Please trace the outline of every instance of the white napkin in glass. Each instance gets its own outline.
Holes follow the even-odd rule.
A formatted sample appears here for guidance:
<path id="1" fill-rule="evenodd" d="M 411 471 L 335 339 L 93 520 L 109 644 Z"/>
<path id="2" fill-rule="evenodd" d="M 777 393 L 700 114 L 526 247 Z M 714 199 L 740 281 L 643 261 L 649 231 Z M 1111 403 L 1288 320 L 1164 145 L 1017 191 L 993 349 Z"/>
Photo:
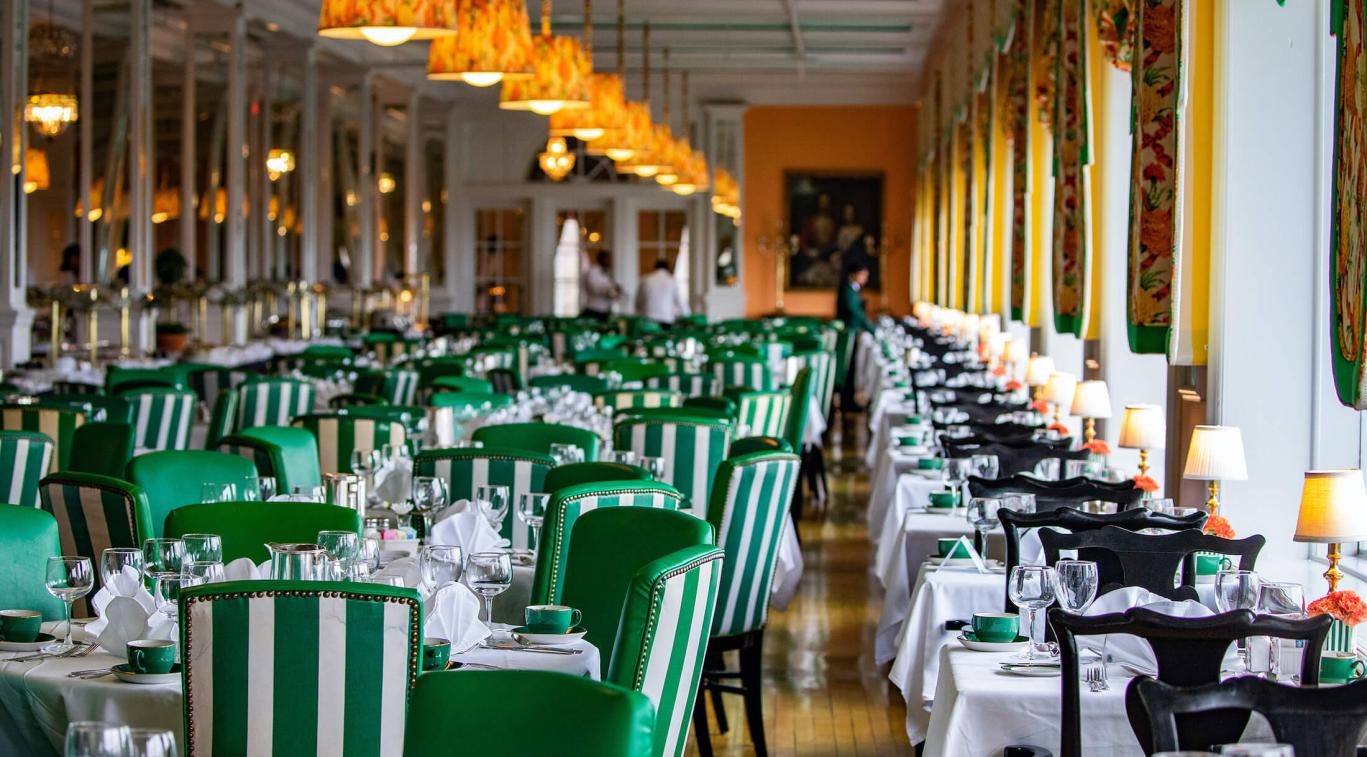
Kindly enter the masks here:
<path id="1" fill-rule="evenodd" d="M 410 588 L 417 588 L 421 581 L 421 574 L 419 565 L 416 557 L 402 557 L 394 560 L 380 570 L 376 571 L 375 576 L 397 576 L 402 579 L 405 587 Z"/>
<path id="2" fill-rule="evenodd" d="M 265 580 L 270 578 L 270 565 L 269 560 L 258 565 L 248 558 L 242 557 L 227 563 L 224 567 L 224 577 L 226 581 L 253 580 Z"/>
<path id="3" fill-rule="evenodd" d="M 442 517 L 434 525 L 429 543 L 460 546 L 465 557 L 478 552 L 494 551 L 506 546 L 506 542 L 490 524 L 486 518 L 467 503 L 458 512 L 455 505 L 442 512 Z"/>
<path id="4" fill-rule="evenodd" d="M 137 639 L 175 639 L 175 623 L 159 612 L 149 612 L 135 598 L 118 596 L 109 600 L 100 619 L 88 625 L 84 630 L 88 635 L 96 639 L 99 646 L 114 656 L 126 659 L 126 644 Z"/>
<path id="5" fill-rule="evenodd" d="M 91 605 L 97 616 L 103 617 L 107 605 L 117 597 L 131 597 L 149 613 L 155 610 L 155 601 L 146 588 L 140 571 L 129 567 L 124 567 L 119 574 L 112 576 L 110 581 L 98 591 L 91 600 Z"/>
<path id="6" fill-rule="evenodd" d="M 411 483 L 413 475 L 412 460 L 406 457 L 396 455 L 374 473 L 375 489 L 374 493 L 382 502 L 405 502 L 411 498 Z"/>
<path id="7" fill-rule="evenodd" d="M 443 587 L 424 602 L 424 635 L 430 638 L 443 638 L 450 641 L 452 654 L 469 651 L 490 635 L 488 627 L 480 620 L 481 601 L 463 584 L 455 583 Z"/>
<path id="8" fill-rule="evenodd" d="M 1122 612 L 1134 607 L 1144 607 L 1155 612 L 1176 617 L 1206 617 L 1214 614 L 1209 608 L 1193 600 L 1171 600 L 1138 587 L 1124 587 L 1098 597 L 1084 614 L 1090 616 Z M 1079 637 L 1078 642 L 1079 647 L 1100 653 L 1103 639 L 1108 639 L 1106 652 L 1113 662 L 1129 665 L 1144 671 L 1156 672 L 1157 664 L 1148 642 L 1132 634 L 1112 634 Z M 1230 662 L 1235 646 L 1231 643 L 1226 662 Z"/>

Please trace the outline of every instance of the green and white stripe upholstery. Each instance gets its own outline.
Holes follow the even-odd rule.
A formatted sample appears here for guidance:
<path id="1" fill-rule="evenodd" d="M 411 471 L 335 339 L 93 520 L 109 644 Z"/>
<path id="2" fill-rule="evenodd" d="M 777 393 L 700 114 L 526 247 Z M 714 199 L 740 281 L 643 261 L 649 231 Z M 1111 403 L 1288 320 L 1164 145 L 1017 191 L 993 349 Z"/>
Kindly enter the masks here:
<path id="1" fill-rule="evenodd" d="M 104 394 L 104 386 L 97 384 L 93 384 L 77 381 L 65 381 L 59 380 L 52 383 L 52 392 L 58 394 L 87 395 L 97 395 Z"/>
<path id="2" fill-rule="evenodd" d="M 678 407 L 682 404 L 683 398 L 679 392 L 666 389 L 641 389 L 639 390 L 625 390 L 601 392 L 594 395 L 595 405 L 601 407 L 607 406 L 617 410 L 633 408 L 645 408 Z"/>
<path id="3" fill-rule="evenodd" d="M 718 532 L 718 544 L 726 553 L 716 616 L 712 631 L 714 636 L 730 636 L 759 629 L 765 626 L 774 567 L 785 528 L 789 527 L 789 508 L 797 482 L 801 459 L 796 454 L 759 452 L 728 459 L 721 465 L 706 518 Z"/>
<path id="4" fill-rule="evenodd" d="M 618 449 L 629 449 L 639 456 L 663 457 L 667 462 L 665 482 L 680 490 L 686 500 L 685 508 L 701 508 L 708 500 L 716 470 L 728 453 L 732 426 L 727 421 L 706 419 L 696 416 L 681 415 L 673 418 L 655 417 L 651 418 L 627 417 L 618 422 L 614 429 L 614 446 Z"/>
<path id="5" fill-rule="evenodd" d="M 279 426 L 262 426 L 243 430 L 219 440 L 218 451 L 240 456 L 252 461 L 255 465 L 259 476 L 268 476 L 275 478 L 277 493 L 290 494 L 297 487 L 306 492 L 322 484 L 317 439 L 313 432 L 302 428 Z"/>
<path id="6" fill-rule="evenodd" d="M 238 396 L 236 389 L 224 389 L 219 392 L 213 404 L 212 411 L 206 434 L 205 449 L 213 450 L 219 439 L 232 433 L 235 429 L 235 421 L 237 416 Z"/>
<path id="7" fill-rule="evenodd" d="M 0 500 L 0 504 L 4 504 L 37 507 L 39 503 L 39 485 L 42 478 L 49 473 L 55 454 L 55 445 L 51 438 L 39 432 L 13 431 L 0 431 L 0 475 L 6 479 L 3 485 L 4 495 Z"/>
<path id="8" fill-rule="evenodd" d="M 495 368 L 515 369 L 518 367 L 517 352 L 516 348 L 491 347 L 477 347 L 469 352 L 469 357 L 476 361 L 481 369 L 487 370 Z"/>
<path id="9" fill-rule="evenodd" d="M 812 369 L 803 368 L 797 371 L 790 389 L 792 396 L 784 436 L 793 450 L 800 453 L 803 448 L 812 392 Z"/>
<path id="10" fill-rule="evenodd" d="M 607 681 L 645 694 L 656 705 L 655 756 L 678 757 L 684 753 L 717 597 L 724 553 L 718 547 L 694 546 L 679 550 L 642 567 L 631 581 L 609 667 Z"/>
<path id="11" fill-rule="evenodd" d="M 767 361 L 761 358 L 751 358 L 733 357 L 712 362 L 713 372 L 724 386 L 743 386 L 758 390 L 769 390 L 775 387 L 777 380 L 772 374 Z"/>
<path id="12" fill-rule="evenodd" d="M 197 398 L 193 391 L 169 389 L 146 389 L 120 395 L 132 408 L 135 433 L 135 454 L 171 449 L 187 449 L 192 428 Z"/>
<path id="13" fill-rule="evenodd" d="M 90 615 L 87 602 L 101 586 L 102 578 L 98 568 L 103 550 L 111 548 L 140 548 L 144 540 L 153 536 L 154 531 L 146 495 L 140 487 L 121 480 L 98 475 L 65 472 L 54 474 L 43 479 L 39 487 L 42 508 L 53 515 L 57 522 L 62 554 L 66 556 L 81 556 L 89 558 L 96 567 L 94 591 L 75 606 L 81 617 Z"/>
<path id="14" fill-rule="evenodd" d="M 533 377 L 529 380 L 529 386 L 536 388 L 547 389 L 557 387 L 564 387 L 570 391 L 590 394 L 608 389 L 606 381 L 600 377 L 577 374 L 556 374 Z"/>
<path id="15" fill-rule="evenodd" d="M 403 405 L 410 405 L 415 403 L 419 379 L 418 371 L 396 369 L 385 370 L 385 380 L 380 396 L 384 397 L 390 404 Z"/>
<path id="16" fill-rule="evenodd" d="M 812 388 L 824 418 L 829 418 L 834 392 L 837 362 L 833 351 L 818 351 L 798 352 L 789 357 L 786 362 L 786 381 L 791 385 L 796 377 L 797 371 L 804 367 L 812 369 Z"/>
<path id="17" fill-rule="evenodd" d="M 289 425 L 295 417 L 311 413 L 314 406 L 314 391 L 312 385 L 306 382 L 289 379 L 268 379 L 246 383 L 236 388 L 236 415 L 232 430 L 265 425 Z"/>
<path id="18" fill-rule="evenodd" d="M 66 469 L 69 461 L 75 429 L 87 422 L 85 414 L 77 411 L 35 406 L 7 406 L 0 410 L 0 430 L 11 431 L 28 431 L 41 433 L 50 439 L 55 445 L 55 454 L 51 456 L 47 472 L 55 472 Z"/>
<path id="19" fill-rule="evenodd" d="M 514 548 L 525 549 L 530 545 L 530 530 L 515 517 L 515 510 L 521 494 L 544 492 L 546 476 L 554 464 L 554 460 L 547 455 L 534 454 L 515 449 L 500 449 L 487 447 L 428 450 L 421 452 L 415 460 L 414 476 L 438 476 L 447 482 L 450 502 L 473 498 L 478 487 L 486 485 L 502 485 L 510 488 L 509 511 L 502 524 L 501 536 L 510 539 Z"/>
<path id="20" fill-rule="evenodd" d="M 601 508 L 627 506 L 663 508 L 677 510 L 684 499 L 681 493 L 672 487 L 656 482 L 630 482 L 593 483 L 568 487 L 553 493 L 543 522 L 531 594 L 533 604 L 546 603 L 560 594 L 564 579 L 564 570 L 568 554 L 571 533 L 575 521 L 585 513 Z"/>
<path id="21" fill-rule="evenodd" d="M 186 757 L 301 755 L 402 757 L 407 700 L 420 668 L 422 608 L 416 590 L 367 584 L 319 582 L 241 581 L 205 585 L 184 591 L 180 607 Z"/>
<path id="22" fill-rule="evenodd" d="M 415 351 L 422 343 L 418 340 L 395 340 L 377 342 L 371 345 L 376 356 L 376 361 L 386 365 Z"/>
<path id="23" fill-rule="evenodd" d="M 738 404 L 737 426 L 748 426 L 750 436 L 763 436 L 782 437 L 786 428 L 787 418 L 792 400 L 791 392 L 785 390 L 773 391 L 747 391 L 737 394 L 735 398 Z"/>
<path id="24" fill-rule="evenodd" d="M 485 375 L 490 382 L 495 392 L 505 394 L 512 394 L 522 389 L 523 385 L 521 374 L 512 369 L 499 367 L 488 369 Z"/>
<path id="25" fill-rule="evenodd" d="M 719 393 L 721 384 L 720 380 L 713 374 L 681 372 L 647 378 L 644 382 L 645 387 L 651 389 L 667 389 L 679 392 L 687 397 L 711 396 Z"/>
<path id="26" fill-rule="evenodd" d="M 403 424 L 395 421 L 351 415 L 329 414 L 308 414 L 295 419 L 292 425 L 312 431 L 318 442 L 320 473 L 351 473 L 351 455 L 354 450 L 377 450 L 388 444 L 396 447 L 403 444 L 407 437 Z"/>
<path id="27" fill-rule="evenodd" d="M 191 389 L 195 392 L 199 399 L 207 404 L 214 402 L 221 391 L 234 389 L 255 374 L 221 367 L 211 366 L 204 366 L 190 370 L 187 374 L 188 381 Z"/>

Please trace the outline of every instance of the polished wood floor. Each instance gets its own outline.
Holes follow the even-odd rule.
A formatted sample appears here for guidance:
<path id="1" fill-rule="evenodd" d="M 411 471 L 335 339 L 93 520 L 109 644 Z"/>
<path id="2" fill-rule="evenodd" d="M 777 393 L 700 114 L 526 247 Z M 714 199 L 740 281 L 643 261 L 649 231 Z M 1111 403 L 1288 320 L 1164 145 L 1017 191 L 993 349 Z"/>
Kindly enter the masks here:
<path id="1" fill-rule="evenodd" d="M 796 597 L 784 612 L 771 612 L 765 641 L 764 670 L 765 725 L 770 754 L 824 756 L 911 755 L 905 731 L 905 708 L 900 696 L 873 660 L 874 637 L 881 604 L 881 589 L 870 571 L 871 559 L 864 518 L 868 494 L 868 472 L 863 465 L 863 417 L 846 425 L 843 441 L 828 445 L 827 463 L 831 492 L 825 513 L 807 515 L 800 528 L 806 570 Z M 728 695 L 726 709 L 730 725 L 728 734 L 720 734 L 711 718 L 712 745 L 716 756 L 754 755 L 740 697 Z"/>

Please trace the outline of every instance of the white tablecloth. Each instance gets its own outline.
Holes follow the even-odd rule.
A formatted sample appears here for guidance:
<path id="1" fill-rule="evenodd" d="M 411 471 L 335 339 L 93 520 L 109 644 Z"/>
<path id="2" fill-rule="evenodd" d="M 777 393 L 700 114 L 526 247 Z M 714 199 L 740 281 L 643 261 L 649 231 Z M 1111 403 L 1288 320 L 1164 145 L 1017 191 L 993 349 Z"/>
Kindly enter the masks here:
<path id="1" fill-rule="evenodd" d="M 895 526 L 900 519 L 900 510 L 892 505 L 900 500 L 902 509 L 909 507 L 923 508 L 929 504 L 929 492 L 939 490 L 929 485 L 918 495 L 898 494 L 899 482 L 905 476 L 913 476 L 920 480 L 938 482 L 943 489 L 943 481 L 938 480 L 941 471 L 930 471 L 918 472 L 919 461 L 931 455 L 906 453 L 895 447 L 890 447 L 884 454 L 880 455 L 874 467 L 871 479 L 872 485 L 867 512 L 867 522 L 871 542 L 877 545 L 889 532 L 886 526 L 890 523 Z"/>
<path id="2" fill-rule="evenodd" d="M 560 672 L 599 680 L 602 665 L 599 650 L 591 643 L 581 640 L 560 646 L 566 649 L 580 649 L 582 653 L 566 655 L 527 651 L 476 648 L 460 654 L 453 654 L 452 659 L 458 662 L 509 669 Z M 505 631 L 513 626 L 502 623 L 495 623 L 496 629 Z M 507 637 L 499 634 L 500 640 Z"/>

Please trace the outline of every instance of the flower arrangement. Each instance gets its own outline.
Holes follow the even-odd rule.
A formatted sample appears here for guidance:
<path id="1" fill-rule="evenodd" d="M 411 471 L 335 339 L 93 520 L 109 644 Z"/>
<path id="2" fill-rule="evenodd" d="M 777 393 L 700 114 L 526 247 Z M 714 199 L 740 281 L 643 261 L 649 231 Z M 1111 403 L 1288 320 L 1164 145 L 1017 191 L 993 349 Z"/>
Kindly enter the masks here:
<path id="1" fill-rule="evenodd" d="M 1209 516 L 1203 528 L 1203 533 L 1216 536 L 1221 538 L 1230 539 L 1236 538 L 1236 533 L 1231 524 L 1222 516 L 1215 514 Z"/>
<path id="2" fill-rule="evenodd" d="M 1109 444 L 1104 439 L 1096 438 L 1091 441 L 1081 445 L 1081 449 L 1089 450 L 1093 455 L 1104 456 L 1111 454 L 1111 449 Z"/>
<path id="3" fill-rule="evenodd" d="M 1006 369 L 1005 365 L 998 365 L 992 369 L 992 375 L 997 376 L 1002 376 L 1006 375 Z"/>
<path id="4" fill-rule="evenodd" d="M 1332 592 L 1321 598 L 1310 603 L 1307 607 L 1307 613 L 1311 616 L 1326 614 L 1351 627 L 1363 623 L 1367 618 L 1367 605 L 1355 591 L 1345 590 Z"/>
<path id="5" fill-rule="evenodd" d="M 1065 436 L 1070 432 L 1067 426 L 1061 423 L 1056 423 L 1049 424 L 1046 428 L 1047 431 L 1056 431 Z"/>
<path id="6" fill-rule="evenodd" d="M 1042 400 L 1035 400 L 1030 403 L 1029 408 L 1034 411 L 1043 414 L 1049 411 L 1048 403 Z"/>
<path id="7" fill-rule="evenodd" d="M 1158 483 L 1152 478 L 1146 475 L 1136 475 L 1133 479 L 1135 487 L 1147 493 L 1152 493 L 1158 491 L 1159 487 Z"/>
<path id="8" fill-rule="evenodd" d="M 1024 386 L 1022 382 L 1015 379 L 1011 379 L 1006 382 L 1005 387 L 1005 391 L 1015 391 L 1020 390 Z"/>

